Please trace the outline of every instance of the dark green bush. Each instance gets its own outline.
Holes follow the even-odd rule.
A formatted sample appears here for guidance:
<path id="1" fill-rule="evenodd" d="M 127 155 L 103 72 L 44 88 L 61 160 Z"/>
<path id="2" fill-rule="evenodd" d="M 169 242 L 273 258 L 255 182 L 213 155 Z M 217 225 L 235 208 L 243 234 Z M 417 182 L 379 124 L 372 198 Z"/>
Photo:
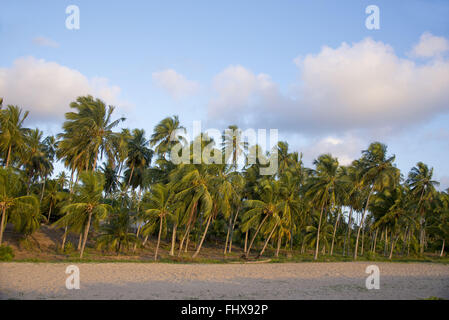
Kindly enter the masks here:
<path id="1" fill-rule="evenodd" d="M 2 245 L 4 246 L 0 246 L 0 261 L 9 261 L 13 259 L 14 257 L 13 249 L 9 246 L 6 246 Z"/>

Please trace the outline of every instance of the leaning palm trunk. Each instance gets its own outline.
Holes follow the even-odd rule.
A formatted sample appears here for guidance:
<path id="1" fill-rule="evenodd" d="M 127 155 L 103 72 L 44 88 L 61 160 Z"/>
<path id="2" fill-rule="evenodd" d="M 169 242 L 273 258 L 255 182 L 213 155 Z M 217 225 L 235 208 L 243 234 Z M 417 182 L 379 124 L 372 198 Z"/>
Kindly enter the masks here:
<path id="1" fill-rule="evenodd" d="M 193 218 L 194 210 L 196 209 L 197 203 L 198 202 L 195 202 L 192 208 L 187 225 L 187 227 L 182 239 L 181 240 L 180 245 L 178 251 L 178 257 L 180 256 L 182 251 L 184 242 L 188 236 L 190 232 L 190 229 Z M 186 247 L 188 245 L 188 241 L 187 240 L 187 244 Z"/>
<path id="2" fill-rule="evenodd" d="M 266 215 L 263 219 L 261 223 L 259 225 L 253 237 L 252 238 L 247 251 L 246 252 L 246 258 L 248 258 L 251 249 L 255 239 L 259 232 L 262 226 L 268 217 L 268 215 Z"/>
<path id="3" fill-rule="evenodd" d="M 366 212 L 369 204 L 369 201 L 374 189 L 374 185 L 373 185 L 368 195 L 367 201 L 364 209 L 358 230 L 356 240 L 354 251 L 354 258 L 356 261 L 357 257 L 358 251 L 358 246 L 361 229 L 362 229 Z"/>
<path id="4" fill-rule="evenodd" d="M 83 238 L 83 232 L 80 232 L 78 246 L 77 245 L 77 250 L 81 250 Z"/>
<path id="5" fill-rule="evenodd" d="M 394 237 L 394 239 L 392 234 L 392 242 L 390 251 L 389 258 L 391 261 L 395 245 L 397 238 L 397 236 Z"/>
<path id="6" fill-rule="evenodd" d="M 245 236 L 244 249 L 244 253 L 248 252 L 247 251 L 247 245 L 248 239 L 249 229 L 246 233 L 245 231 Z"/>
<path id="7" fill-rule="evenodd" d="M 206 235 L 211 221 L 212 219 L 212 215 L 210 215 L 210 217 L 208 219 L 207 224 L 201 239 L 197 249 L 193 256 L 191 257 L 196 258 L 200 251 Z"/>
<path id="8" fill-rule="evenodd" d="M 334 244 L 336 232 L 340 216 L 340 211 L 337 216 L 337 217 L 334 227 L 332 239 L 330 254 L 332 256 L 333 254 Z"/>
<path id="9" fill-rule="evenodd" d="M 345 234 L 343 246 L 343 256 L 347 255 L 346 254 L 346 251 L 347 239 L 349 231 L 351 219 L 352 212 L 352 208 L 351 206 L 350 213 L 348 219 L 348 223 Z"/>
<path id="10" fill-rule="evenodd" d="M 321 209 L 320 215 L 319 222 L 317 230 L 316 248 L 315 249 L 314 260 L 317 260 L 318 256 L 319 247 L 320 235 L 320 230 L 321 224 L 324 208 L 324 204 L 323 202 Z"/>
<path id="11" fill-rule="evenodd" d="M 227 252 L 229 238 L 230 234 L 232 219 L 232 217 L 230 217 L 229 220 L 227 234 L 225 243 L 224 254 L 228 253 Z"/>
<path id="12" fill-rule="evenodd" d="M 275 225 L 269 235 L 265 242 L 265 243 L 261 251 L 258 255 L 257 258 L 258 258 L 263 255 L 264 252 L 274 232 L 279 223 L 279 221 L 277 221 Z"/>
<path id="13" fill-rule="evenodd" d="M 445 239 L 443 239 L 442 248 L 440 253 L 440 257 L 443 257 L 445 246 Z"/>
<path id="14" fill-rule="evenodd" d="M 173 227 L 172 236 L 171 249 L 169 254 L 171 255 L 169 256 L 173 256 L 174 254 L 174 252 L 176 240 L 177 223 L 175 223 Z"/>
<path id="15" fill-rule="evenodd" d="M 276 253 L 275 252 L 275 257 L 278 257 L 279 255 L 279 253 L 282 241 L 282 237 L 279 235 L 277 246 Z"/>
<path id="16" fill-rule="evenodd" d="M 377 253 L 376 252 L 376 247 L 377 241 L 378 229 L 376 229 L 374 237 L 374 241 L 372 251 L 373 254 Z"/>
<path id="17" fill-rule="evenodd" d="M 84 237 L 82 245 L 80 254 L 80 258 L 82 258 L 84 253 L 85 246 L 86 244 L 89 231 L 92 215 L 92 211 L 90 211 L 88 216 L 88 220 L 86 225 L 84 233 Z"/>
<path id="18" fill-rule="evenodd" d="M 160 217 L 160 225 L 158 234 L 158 238 L 157 245 L 156 247 L 154 260 L 156 261 L 157 259 L 159 246 L 160 244 L 161 233 L 162 231 L 163 217 Z"/>
<path id="19" fill-rule="evenodd" d="M 4 205 L 2 205 L 2 213 L 0 227 L 0 246 L 2 243 L 3 232 L 4 228 L 6 215 L 6 206 Z"/>
<path id="20" fill-rule="evenodd" d="M 137 229 L 136 236 L 137 241 L 138 241 L 139 240 L 139 236 L 142 224 L 142 223 L 143 222 L 139 223 L 139 225 Z M 135 252 L 137 247 L 137 242 L 135 244 L 134 243 L 133 252 Z"/>
<path id="21" fill-rule="evenodd" d="M 230 254 L 232 250 L 233 235 L 237 219 L 239 213 L 239 209 L 237 209 L 236 215 L 235 215 L 231 230 L 229 246 L 228 251 Z"/>
<path id="22" fill-rule="evenodd" d="M 68 231 L 68 226 L 66 225 L 64 229 L 64 232 L 62 240 L 61 249 L 63 251 L 64 251 L 65 245 L 66 240 Z"/>

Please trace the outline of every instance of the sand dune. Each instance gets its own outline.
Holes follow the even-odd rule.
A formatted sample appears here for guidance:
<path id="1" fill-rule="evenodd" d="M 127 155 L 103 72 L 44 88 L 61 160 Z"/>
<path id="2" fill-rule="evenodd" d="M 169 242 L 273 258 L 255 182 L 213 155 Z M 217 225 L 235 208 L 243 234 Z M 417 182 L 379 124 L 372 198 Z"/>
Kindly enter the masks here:
<path id="1" fill-rule="evenodd" d="M 274 264 L 189 264 L 120 263 L 76 263 L 80 270 L 80 290 L 68 290 L 65 285 L 68 275 L 64 272 L 69 264 L 61 263 L 0 263 L 0 299 L 6 299 L 419 299 L 434 296 L 449 299 L 449 265 L 414 263 L 375 263 L 380 269 L 380 290 L 367 290 L 365 284 L 366 276 L 365 269 L 371 263 L 361 262 L 347 262 L 345 263 L 296 263 Z"/>

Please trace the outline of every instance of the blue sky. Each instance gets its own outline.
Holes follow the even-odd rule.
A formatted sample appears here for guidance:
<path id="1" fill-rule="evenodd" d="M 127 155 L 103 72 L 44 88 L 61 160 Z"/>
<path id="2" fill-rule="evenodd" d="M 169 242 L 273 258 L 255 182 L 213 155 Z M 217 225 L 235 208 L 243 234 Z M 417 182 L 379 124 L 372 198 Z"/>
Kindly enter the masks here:
<path id="1" fill-rule="evenodd" d="M 449 187 L 449 93 L 447 40 L 449 36 L 449 1 L 217 1 L 3 1 L 0 5 L 0 96 L 4 96 L 6 103 L 18 104 L 31 111 L 29 125 L 37 125 L 47 133 L 57 133 L 69 103 L 79 93 L 92 93 L 117 106 L 117 116 L 124 114 L 127 118 L 126 126 L 144 128 L 149 134 L 158 120 L 176 113 L 188 128 L 193 120 L 202 120 L 206 128 L 235 123 L 244 128 L 278 128 L 281 138 L 287 139 L 292 149 L 302 151 L 308 165 L 319 153 L 332 152 L 344 163 L 356 157 L 371 141 L 379 140 L 388 144 L 390 152 L 396 154 L 398 165 L 405 174 L 419 160 L 435 168 L 435 178 L 442 180 L 442 187 Z M 380 8 L 380 30 L 368 30 L 365 26 L 365 7 L 373 4 Z M 73 4 L 80 8 L 80 30 L 69 30 L 65 27 L 66 7 Z"/>

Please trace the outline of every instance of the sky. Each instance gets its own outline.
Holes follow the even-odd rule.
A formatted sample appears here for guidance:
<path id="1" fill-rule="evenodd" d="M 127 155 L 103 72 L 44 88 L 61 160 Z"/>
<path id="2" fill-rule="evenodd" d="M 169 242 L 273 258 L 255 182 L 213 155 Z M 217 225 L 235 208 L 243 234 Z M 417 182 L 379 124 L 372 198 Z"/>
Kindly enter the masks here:
<path id="1" fill-rule="evenodd" d="M 441 190 L 449 186 L 449 1 L 412 0 L 408 1 L 308 1 L 290 0 L 275 1 L 235 0 L 195 1 L 18 1 L 1 1 L 0 9 L 0 96 L 4 98 L 4 104 L 16 104 L 30 111 L 27 126 L 37 126 L 48 135 L 60 132 L 65 112 L 69 111 L 69 103 L 81 95 L 91 94 L 116 107 L 115 115 L 128 118 L 122 126 L 144 129 L 149 137 L 156 123 L 167 116 L 178 115 L 182 123 L 189 131 L 194 121 L 201 121 L 203 129 L 214 128 L 221 130 L 234 123 L 243 129 L 278 129 L 280 139 L 288 141 L 291 151 L 303 152 L 305 164 L 310 166 L 319 154 L 331 152 L 344 165 L 348 164 L 374 141 L 386 142 L 390 154 L 396 154 L 396 163 L 405 175 L 419 160 L 434 168 L 434 177 L 441 182 Z M 379 7 L 379 29 L 368 29 L 364 21 L 371 15 L 364 12 L 369 4 Z M 79 29 L 68 29 L 66 7 L 76 5 L 79 9 Z"/>

